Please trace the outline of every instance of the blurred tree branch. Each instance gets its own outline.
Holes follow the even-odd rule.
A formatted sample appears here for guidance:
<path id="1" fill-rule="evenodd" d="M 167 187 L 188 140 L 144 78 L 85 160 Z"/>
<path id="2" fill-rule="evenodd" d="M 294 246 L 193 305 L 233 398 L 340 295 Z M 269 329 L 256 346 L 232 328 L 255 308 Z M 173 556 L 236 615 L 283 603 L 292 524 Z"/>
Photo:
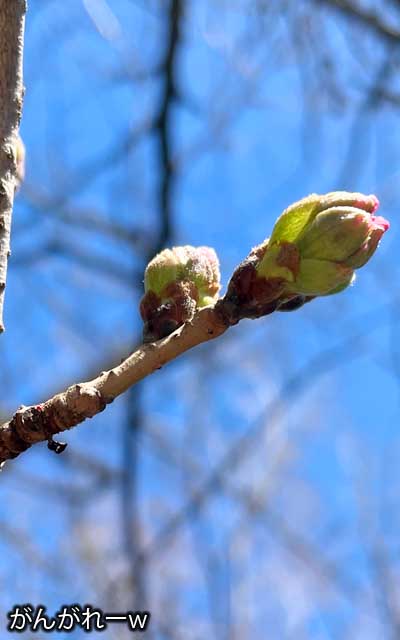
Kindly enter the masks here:
<path id="1" fill-rule="evenodd" d="M 22 112 L 23 92 L 22 69 L 24 24 L 26 9 L 26 0 L 0 0 L 0 332 L 4 331 L 3 316 L 3 311 L 8 259 L 10 252 L 10 238 L 11 220 L 14 196 L 17 183 L 17 167 L 16 154 L 18 130 Z"/>
<path id="2" fill-rule="evenodd" d="M 178 95 L 176 74 L 181 42 L 181 33 L 185 4 L 185 0 L 170 0 L 166 12 L 166 39 L 162 58 L 158 73 L 162 88 L 156 108 L 154 123 L 154 131 L 157 141 L 156 161 L 158 165 L 158 182 L 156 192 L 156 198 L 158 213 L 158 222 L 153 241 L 147 246 L 142 242 L 147 257 L 144 267 L 150 259 L 170 242 L 173 236 L 173 210 L 174 206 L 173 193 L 176 177 L 176 170 L 172 158 L 175 139 L 173 124 L 173 111 Z M 123 447 L 122 451 L 124 472 L 121 487 L 121 504 L 122 524 L 125 542 L 126 554 L 131 566 L 130 579 L 132 593 L 136 592 L 136 606 L 140 607 L 146 601 L 146 585 L 144 568 L 139 551 L 141 546 L 140 533 L 139 497 L 138 486 L 139 448 L 138 444 L 140 431 L 142 427 L 142 417 L 140 397 L 140 389 L 132 386 L 127 395 L 127 412 L 123 437 Z M 136 279 L 140 290 L 142 283 L 141 273 Z"/>
<path id="3" fill-rule="evenodd" d="M 381 37 L 392 44 L 398 44 L 400 40 L 400 32 L 392 26 L 381 20 L 379 14 L 375 11 L 369 11 L 348 0 L 317 0 L 321 3 L 336 9 L 345 16 L 357 22 L 362 26 L 367 26 L 379 37 Z"/>

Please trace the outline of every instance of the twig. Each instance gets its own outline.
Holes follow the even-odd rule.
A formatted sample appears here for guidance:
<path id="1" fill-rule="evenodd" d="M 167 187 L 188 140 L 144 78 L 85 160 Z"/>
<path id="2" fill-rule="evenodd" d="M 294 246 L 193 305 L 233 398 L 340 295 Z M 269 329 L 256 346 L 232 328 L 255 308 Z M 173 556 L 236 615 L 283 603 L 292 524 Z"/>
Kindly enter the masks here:
<path id="1" fill-rule="evenodd" d="M 199 344 L 215 338 L 224 333 L 230 325 L 238 320 L 231 320 L 225 312 L 222 299 L 213 307 L 207 307 L 198 311 L 191 322 L 187 323 L 166 338 L 154 343 L 141 346 L 119 365 L 109 371 L 103 372 L 93 380 L 70 386 L 66 391 L 56 395 L 42 404 L 27 407 L 21 406 L 11 419 L 0 427 L 0 464 L 9 459 L 14 458 L 37 442 L 48 441 L 55 434 L 69 429 L 100 412 L 118 396 L 132 386 L 184 352 Z"/>
<path id="2" fill-rule="evenodd" d="M 398 45 L 400 41 L 400 31 L 394 28 L 390 25 L 381 20 L 378 12 L 365 10 L 365 9 L 349 0 L 317 0 L 317 3 L 330 6 L 361 25 L 367 27 L 378 36 L 382 37 L 392 44 Z"/>

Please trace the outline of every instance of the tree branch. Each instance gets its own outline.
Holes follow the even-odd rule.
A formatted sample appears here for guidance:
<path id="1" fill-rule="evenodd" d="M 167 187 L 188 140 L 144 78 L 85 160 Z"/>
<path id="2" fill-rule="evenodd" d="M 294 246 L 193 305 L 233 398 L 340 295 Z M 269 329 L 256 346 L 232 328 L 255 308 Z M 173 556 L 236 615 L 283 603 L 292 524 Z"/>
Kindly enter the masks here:
<path id="1" fill-rule="evenodd" d="M 90 381 L 70 386 L 66 391 L 56 395 L 42 404 L 27 407 L 21 406 L 11 419 L 0 427 L 0 464 L 17 456 L 35 443 L 43 441 L 51 441 L 54 434 L 67 430 L 102 411 L 118 396 L 132 386 L 184 352 L 199 344 L 215 338 L 224 333 L 230 325 L 238 321 L 227 316 L 223 298 L 213 307 L 207 307 L 198 311 L 191 322 L 187 323 L 166 338 L 154 343 L 141 346 L 119 365 L 109 371 L 103 372 L 96 378 Z"/>
<path id="2" fill-rule="evenodd" d="M 369 11 L 357 5 L 349 0 L 316 0 L 320 4 L 324 4 L 333 8 L 361 25 L 367 27 L 378 36 L 384 38 L 390 43 L 395 45 L 400 43 L 400 31 L 394 28 L 380 19 L 378 11 Z"/>
<path id="3" fill-rule="evenodd" d="M 170 0 L 168 11 L 168 22 L 166 46 L 162 68 L 164 76 L 163 81 L 163 88 L 158 113 L 156 118 L 158 137 L 160 148 L 159 154 L 160 176 L 159 195 L 158 193 L 161 225 L 158 244 L 155 248 L 154 254 L 162 249 L 167 238 L 171 237 L 172 211 L 172 192 L 174 184 L 175 173 L 172 162 L 171 143 L 171 121 L 174 104 L 178 94 L 176 83 L 176 70 L 180 41 L 180 33 L 182 26 L 182 17 L 184 6 L 183 0 Z"/>
<path id="4" fill-rule="evenodd" d="M 4 331 L 3 316 L 3 311 L 8 259 L 10 252 L 10 236 L 11 220 L 15 189 L 17 185 L 17 168 L 16 155 L 18 130 L 22 112 L 23 94 L 22 65 L 23 51 L 24 21 L 26 10 L 26 0 L 0 0 L 0 333 Z"/>

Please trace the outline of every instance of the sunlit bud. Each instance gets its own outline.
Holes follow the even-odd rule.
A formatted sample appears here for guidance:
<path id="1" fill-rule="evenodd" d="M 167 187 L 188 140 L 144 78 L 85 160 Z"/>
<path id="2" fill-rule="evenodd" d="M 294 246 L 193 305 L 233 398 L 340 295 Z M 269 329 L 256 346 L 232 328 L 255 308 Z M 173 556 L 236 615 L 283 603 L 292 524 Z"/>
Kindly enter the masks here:
<path id="1" fill-rule="evenodd" d="M 354 207 L 334 207 L 319 213 L 298 240 L 297 244 L 302 257 L 333 261 L 357 268 L 362 265 L 372 256 L 383 233 L 389 228 L 389 224 L 384 218 L 375 216 L 367 212 L 358 210 Z"/>
<path id="2" fill-rule="evenodd" d="M 269 241 L 268 249 L 257 267 L 258 274 L 265 278 L 277 276 L 277 269 L 289 268 L 291 275 L 285 278 L 287 283 L 285 290 L 289 292 L 307 295 L 325 295 L 342 290 L 354 280 L 353 270 L 364 265 L 374 253 L 383 234 L 390 226 L 384 218 L 373 215 L 380 204 L 375 196 L 365 196 L 359 193 L 333 192 L 324 196 L 312 195 L 289 207 L 278 220 Z"/>
<path id="3" fill-rule="evenodd" d="M 358 193 L 334 192 L 322 196 L 313 194 L 288 207 L 277 220 L 270 238 L 254 249 L 235 271 L 229 284 L 226 296 L 226 308 L 233 318 L 254 317 L 272 312 L 276 309 L 289 310 L 297 308 L 314 297 L 340 292 L 355 280 L 354 270 L 364 265 L 374 253 L 384 232 L 389 228 L 389 224 L 384 218 L 374 215 L 380 203 L 375 196 Z"/>
<path id="4" fill-rule="evenodd" d="M 219 261 L 213 248 L 207 247 L 193 247 L 188 245 L 164 250 L 152 259 L 146 268 L 144 281 L 145 292 L 140 305 L 140 311 L 144 324 L 144 338 L 147 342 L 159 339 L 168 335 L 185 322 L 192 318 L 196 309 L 212 304 L 217 300 L 220 287 Z"/>
<path id="5" fill-rule="evenodd" d="M 379 208 L 379 200 L 373 195 L 366 195 L 359 193 L 354 193 L 337 191 L 322 195 L 312 194 L 289 206 L 281 215 L 275 224 L 270 240 L 272 244 L 278 241 L 294 242 L 298 239 L 300 235 L 318 214 L 333 207 L 353 207 L 359 210 L 372 214 Z"/>

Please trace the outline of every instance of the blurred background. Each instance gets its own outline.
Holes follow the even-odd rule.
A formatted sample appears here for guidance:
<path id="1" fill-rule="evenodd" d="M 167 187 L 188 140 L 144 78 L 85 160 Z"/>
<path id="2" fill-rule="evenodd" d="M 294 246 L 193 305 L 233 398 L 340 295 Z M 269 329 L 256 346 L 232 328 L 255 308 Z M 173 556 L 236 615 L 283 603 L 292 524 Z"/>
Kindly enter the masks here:
<path id="1" fill-rule="evenodd" d="M 39 444 L 6 467 L 0 478 L 0 613 L 4 630 L 7 611 L 17 603 L 44 604 L 52 615 L 62 604 L 89 603 L 108 612 L 144 608 L 153 615 L 145 636 L 157 640 L 243 640 L 252 637 L 285 640 L 378 640 L 400 638 L 400 439 L 399 253 L 400 143 L 400 1 L 393 0 L 30 0 L 26 26 L 25 67 L 26 99 L 21 133 L 27 148 L 27 175 L 14 209 L 11 258 L 6 297 L 6 332 L 0 339 L 1 416 L 5 419 L 21 404 L 36 403 L 121 361 L 142 339 L 138 308 L 146 263 L 161 248 L 178 244 L 211 245 L 218 251 L 225 286 L 234 267 L 269 234 L 275 219 L 286 206 L 305 195 L 339 189 L 376 193 L 392 226 L 371 262 L 359 272 L 355 285 L 340 295 L 318 299 L 296 312 L 243 322 L 216 341 L 194 349 L 133 388 L 100 415 L 62 436 L 69 448 L 58 457 Z M 123 625 L 110 625 L 105 636 L 124 640 L 132 635 Z M 64 637 L 87 637 L 80 628 Z"/>

